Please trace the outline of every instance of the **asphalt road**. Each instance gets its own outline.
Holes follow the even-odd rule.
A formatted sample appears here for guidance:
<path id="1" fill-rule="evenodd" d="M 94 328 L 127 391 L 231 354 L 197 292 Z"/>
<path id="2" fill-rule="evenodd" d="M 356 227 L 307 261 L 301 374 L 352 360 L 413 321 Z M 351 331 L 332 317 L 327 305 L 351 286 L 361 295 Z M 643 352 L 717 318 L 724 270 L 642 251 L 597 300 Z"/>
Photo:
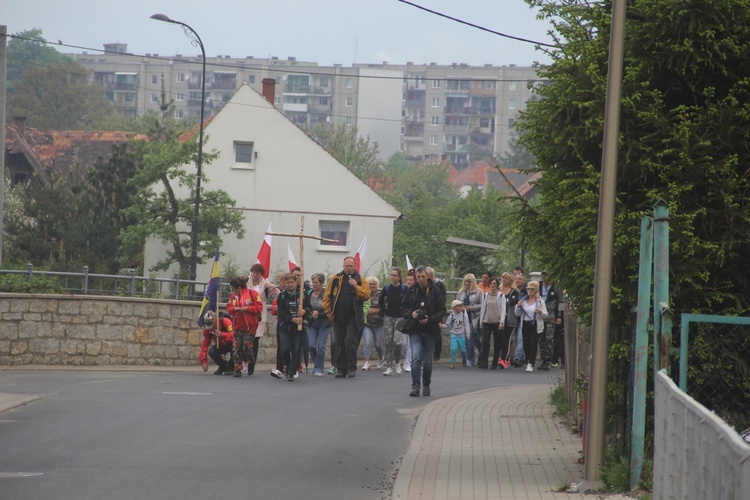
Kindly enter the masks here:
<path id="1" fill-rule="evenodd" d="M 41 394 L 42 400 L 0 414 L 0 500 L 53 499 L 250 498 L 374 499 L 389 498 L 399 463 L 408 446 L 418 411 L 431 400 L 503 385 L 550 383 L 561 371 L 525 373 L 521 368 L 496 371 L 464 369 L 449 370 L 445 363 L 434 366 L 431 398 L 409 398 L 410 375 L 383 377 L 381 371 L 359 372 L 355 379 L 304 376 L 292 383 L 270 377 L 267 371 L 239 379 L 195 371 L 181 372 L 0 371 L 0 393 Z M 19 477 L 16 473 L 43 473 L 37 476 Z"/>

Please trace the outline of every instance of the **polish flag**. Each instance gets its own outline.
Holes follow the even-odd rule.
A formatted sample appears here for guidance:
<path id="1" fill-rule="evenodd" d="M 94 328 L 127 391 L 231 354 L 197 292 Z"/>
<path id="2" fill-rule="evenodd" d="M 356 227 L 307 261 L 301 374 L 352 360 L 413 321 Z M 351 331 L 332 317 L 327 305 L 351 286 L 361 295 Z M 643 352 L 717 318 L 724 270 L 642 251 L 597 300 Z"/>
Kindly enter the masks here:
<path id="1" fill-rule="evenodd" d="M 295 259 L 290 246 L 288 245 L 288 260 L 289 272 L 293 272 L 292 271 L 295 267 L 299 267 Z"/>
<path id="2" fill-rule="evenodd" d="M 407 271 L 413 269 L 415 269 L 414 268 L 409 259 L 408 255 L 406 255 Z"/>
<path id="3" fill-rule="evenodd" d="M 355 258 L 356 269 L 358 273 L 361 273 L 361 264 L 365 257 L 366 249 L 366 236 L 365 236 L 357 251 L 354 258 Z"/>
<path id="4" fill-rule="evenodd" d="M 270 270 L 271 260 L 271 253 L 272 235 L 268 234 L 265 234 L 264 239 L 259 250 L 257 257 L 257 263 L 262 265 L 265 271 L 263 277 L 264 278 L 268 278 Z M 272 225 L 270 222 L 266 233 L 272 232 Z"/>

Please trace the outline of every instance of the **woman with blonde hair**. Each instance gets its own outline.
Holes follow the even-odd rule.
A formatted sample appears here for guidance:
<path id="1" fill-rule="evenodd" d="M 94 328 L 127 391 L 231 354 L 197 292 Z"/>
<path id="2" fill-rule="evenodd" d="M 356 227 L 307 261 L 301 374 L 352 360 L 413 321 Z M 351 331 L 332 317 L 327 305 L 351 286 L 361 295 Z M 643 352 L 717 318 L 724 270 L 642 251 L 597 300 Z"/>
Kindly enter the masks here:
<path id="1" fill-rule="evenodd" d="M 539 282 L 535 281 L 531 281 L 527 283 L 526 288 L 528 295 L 524 296 L 515 307 L 515 314 L 521 319 L 519 321 L 522 334 L 523 346 L 526 357 L 526 372 L 532 372 L 536 358 L 539 340 L 539 336 L 544 330 L 544 320 L 548 315 L 548 313 L 545 302 L 539 294 Z"/>
<path id="2" fill-rule="evenodd" d="M 373 276 L 369 276 L 367 281 L 370 292 L 370 299 L 364 303 L 365 326 L 363 332 L 364 339 L 363 356 L 365 360 L 362 370 L 369 371 L 371 368 L 369 363 L 372 352 L 373 342 L 378 357 L 377 364 L 378 369 L 382 368 L 383 364 L 383 349 L 382 345 L 383 329 L 383 318 L 379 304 L 379 300 L 381 292 L 379 289 L 379 280 Z"/>
<path id="3" fill-rule="evenodd" d="M 470 340 L 467 344 L 467 355 L 466 362 L 467 366 L 475 365 L 476 353 L 481 351 L 481 339 L 479 327 L 479 316 L 481 308 L 483 294 L 482 290 L 478 287 L 475 275 L 469 272 L 464 278 L 456 299 L 462 301 L 464 305 L 464 309 L 467 313 L 469 317 L 470 329 Z"/>
<path id="4" fill-rule="evenodd" d="M 506 303 L 506 308 L 508 312 L 503 330 L 500 337 L 500 343 L 501 355 L 497 365 L 498 368 L 503 369 L 510 367 L 510 358 L 515 351 L 516 339 L 516 332 L 518 323 L 516 316 L 512 312 L 520 299 L 520 293 L 515 286 L 512 273 L 508 272 L 504 272 L 501 277 L 500 293 L 504 296 Z"/>

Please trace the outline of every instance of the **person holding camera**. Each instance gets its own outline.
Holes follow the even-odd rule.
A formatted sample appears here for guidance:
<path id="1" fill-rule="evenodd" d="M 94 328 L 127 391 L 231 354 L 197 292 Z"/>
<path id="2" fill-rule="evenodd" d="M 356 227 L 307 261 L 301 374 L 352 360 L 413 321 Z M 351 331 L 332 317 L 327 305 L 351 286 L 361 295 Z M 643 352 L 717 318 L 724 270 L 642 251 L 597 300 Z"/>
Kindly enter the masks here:
<path id="1" fill-rule="evenodd" d="M 446 312 L 443 296 L 434 283 L 428 276 L 425 266 L 419 266 L 416 270 L 416 283 L 408 288 L 402 302 L 402 317 L 413 320 L 414 327 L 409 334 L 409 340 L 412 351 L 411 370 L 412 380 L 412 390 L 409 395 L 415 397 L 423 396 L 430 396 L 431 392 L 430 388 L 435 342 L 441 337 L 440 324 Z"/>

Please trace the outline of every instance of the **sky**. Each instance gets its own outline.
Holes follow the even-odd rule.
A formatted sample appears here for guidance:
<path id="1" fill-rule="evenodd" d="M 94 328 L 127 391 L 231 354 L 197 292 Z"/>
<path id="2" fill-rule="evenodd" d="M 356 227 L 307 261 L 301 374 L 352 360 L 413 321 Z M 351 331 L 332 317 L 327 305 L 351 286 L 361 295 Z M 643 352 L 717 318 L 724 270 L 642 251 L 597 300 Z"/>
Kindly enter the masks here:
<path id="1" fill-rule="evenodd" d="M 179 27 L 150 19 L 151 14 L 161 13 L 190 25 L 201 36 L 208 56 L 296 58 L 300 61 L 314 61 L 322 65 L 362 63 L 455 63 L 529 66 L 535 62 L 548 63 L 549 58 L 532 44 L 505 38 L 437 16 L 396 0 L 180 0 L 14 0 L 5 3 L 0 14 L 0 24 L 6 24 L 9 35 L 38 27 L 47 41 L 64 43 L 54 47 L 65 53 L 96 52 L 65 46 L 70 45 L 92 49 L 103 49 L 103 43 L 125 42 L 130 53 L 192 56 L 201 54 Z M 409 0 L 413 3 L 501 33 L 551 44 L 549 21 L 536 19 L 536 14 L 524 0 Z"/>

